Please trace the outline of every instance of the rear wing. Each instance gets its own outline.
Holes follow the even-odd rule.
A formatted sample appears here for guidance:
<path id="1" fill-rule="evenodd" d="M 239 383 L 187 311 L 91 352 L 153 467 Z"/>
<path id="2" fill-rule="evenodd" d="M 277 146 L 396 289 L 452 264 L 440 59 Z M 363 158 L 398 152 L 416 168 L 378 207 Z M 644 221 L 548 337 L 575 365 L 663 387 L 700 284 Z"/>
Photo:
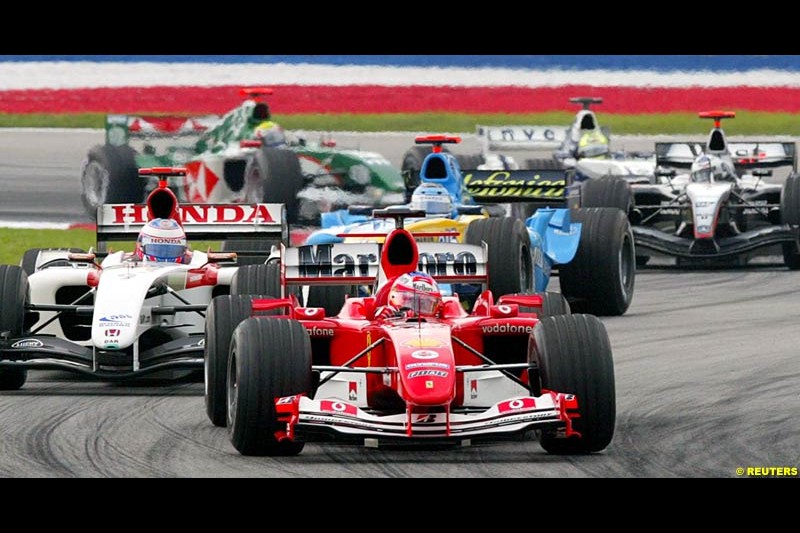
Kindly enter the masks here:
<path id="1" fill-rule="evenodd" d="M 380 275 L 380 264 L 382 243 L 363 242 L 310 245 L 286 248 L 282 247 L 282 275 L 286 285 L 372 285 Z M 485 243 L 481 246 L 458 243 L 418 242 L 419 258 L 418 270 L 430 274 L 436 281 L 444 283 L 461 283 L 488 284 L 487 264 L 488 248 Z"/>
<path id="2" fill-rule="evenodd" d="M 567 176 L 565 170 L 517 170 L 509 171 L 487 170 L 473 170 L 467 171 L 463 174 L 464 186 L 475 201 L 481 203 L 501 203 L 514 202 L 559 203 L 564 201 L 566 197 Z"/>
<path id="3" fill-rule="evenodd" d="M 198 240 L 228 240 L 261 238 L 288 242 L 288 226 L 285 222 L 286 213 L 284 204 L 183 204 L 178 207 L 182 225 L 188 237 Z M 122 241 L 136 240 L 141 229 L 148 219 L 148 207 L 144 204 L 104 204 L 97 209 L 97 242 Z"/>
<path id="4" fill-rule="evenodd" d="M 478 138 L 484 152 L 503 150 L 522 150 L 555 149 L 559 148 L 567 138 L 569 126 L 486 126 L 478 125 L 476 129 Z"/>
<path id="5" fill-rule="evenodd" d="M 210 115 L 201 117 L 153 116 L 107 115 L 105 124 L 106 136 L 106 143 L 113 145 L 125 145 L 132 138 L 174 137 L 181 136 L 199 136 L 218 123 L 220 119 L 217 115 Z"/>
<path id="6" fill-rule="evenodd" d="M 770 168 L 789 166 L 796 169 L 797 163 L 796 147 L 794 142 L 756 141 L 746 142 L 727 142 L 728 150 L 737 169 Z M 657 142 L 655 146 L 656 150 L 656 165 L 683 168 L 690 168 L 696 157 L 700 155 L 706 151 L 706 142 L 677 142 L 661 143 Z"/>

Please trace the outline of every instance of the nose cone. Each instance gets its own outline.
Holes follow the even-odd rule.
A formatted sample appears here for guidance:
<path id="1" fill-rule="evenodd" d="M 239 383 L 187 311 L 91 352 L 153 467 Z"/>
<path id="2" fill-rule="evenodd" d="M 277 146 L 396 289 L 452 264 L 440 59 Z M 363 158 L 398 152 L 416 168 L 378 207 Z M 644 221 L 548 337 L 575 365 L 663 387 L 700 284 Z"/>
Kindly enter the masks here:
<path id="1" fill-rule="evenodd" d="M 410 404 L 420 406 L 430 406 L 447 405 L 453 400 L 455 392 L 455 366 L 449 326 L 425 324 L 423 328 L 414 327 L 398 328 L 390 334 L 395 345 L 400 378 L 401 396 Z"/>

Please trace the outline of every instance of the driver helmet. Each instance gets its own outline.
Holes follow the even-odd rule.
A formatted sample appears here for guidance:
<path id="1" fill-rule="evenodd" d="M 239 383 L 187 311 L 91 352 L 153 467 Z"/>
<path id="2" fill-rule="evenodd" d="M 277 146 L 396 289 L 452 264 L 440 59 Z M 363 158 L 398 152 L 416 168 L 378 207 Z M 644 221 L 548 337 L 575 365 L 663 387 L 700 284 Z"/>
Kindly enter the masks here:
<path id="1" fill-rule="evenodd" d="M 143 260 L 158 262 L 165 262 L 182 263 L 186 262 L 187 246 L 186 234 L 178 222 L 172 219 L 155 218 L 145 224 L 140 232 L 136 242 L 135 255 Z"/>
<path id="2" fill-rule="evenodd" d="M 453 207 L 452 199 L 448 191 L 444 186 L 434 183 L 423 183 L 416 188 L 412 195 L 410 205 L 411 209 L 418 209 L 423 210 L 429 215 L 434 215 L 451 214 Z"/>
<path id="3" fill-rule="evenodd" d="M 610 150 L 608 138 L 603 134 L 601 130 L 597 129 L 584 133 L 579 140 L 576 155 L 577 158 L 599 158 L 606 157 L 610 154 Z"/>
<path id="4" fill-rule="evenodd" d="M 262 145 L 268 147 L 275 147 L 282 146 L 287 144 L 286 136 L 283 128 L 276 123 L 269 120 L 263 122 L 256 126 L 254 133 L 256 138 L 262 141 Z"/>
<path id="5" fill-rule="evenodd" d="M 429 275 L 418 271 L 414 271 L 400 276 L 394 282 L 389 292 L 388 303 L 399 310 L 409 310 L 420 316 L 435 316 L 441 309 L 443 305 L 442 295 L 435 280 Z"/>
<path id="6" fill-rule="evenodd" d="M 708 183 L 725 179 L 729 174 L 728 170 L 719 157 L 712 155 L 702 154 L 695 159 L 692 165 L 690 173 L 691 181 L 697 183 Z"/>

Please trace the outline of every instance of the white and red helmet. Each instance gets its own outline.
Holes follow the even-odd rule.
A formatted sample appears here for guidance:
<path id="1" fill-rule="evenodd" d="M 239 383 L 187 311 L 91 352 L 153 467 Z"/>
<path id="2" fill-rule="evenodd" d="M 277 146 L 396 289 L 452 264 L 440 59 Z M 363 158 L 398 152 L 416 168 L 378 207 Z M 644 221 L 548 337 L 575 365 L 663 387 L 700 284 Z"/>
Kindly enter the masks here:
<path id="1" fill-rule="evenodd" d="M 187 245 L 187 240 L 185 232 L 177 221 L 170 219 L 156 218 L 146 223 L 142 229 L 137 239 L 135 254 L 143 260 L 158 262 L 167 262 L 182 263 L 186 261 Z"/>
<path id="2" fill-rule="evenodd" d="M 398 309 L 408 309 L 420 316 L 434 316 L 439 312 L 443 304 L 442 295 L 434 279 L 429 275 L 422 272 L 412 272 L 399 276 L 393 284 L 388 297 L 388 303 Z"/>

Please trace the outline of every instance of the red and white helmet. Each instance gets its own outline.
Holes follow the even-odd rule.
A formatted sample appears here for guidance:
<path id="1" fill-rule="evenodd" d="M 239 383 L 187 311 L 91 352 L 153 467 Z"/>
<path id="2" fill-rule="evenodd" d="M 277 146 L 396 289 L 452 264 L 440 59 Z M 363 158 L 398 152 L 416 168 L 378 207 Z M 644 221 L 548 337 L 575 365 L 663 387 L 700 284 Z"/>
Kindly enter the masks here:
<path id="1" fill-rule="evenodd" d="M 167 262 L 182 263 L 186 261 L 187 245 L 187 240 L 184 230 L 175 220 L 169 219 L 156 218 L 148 222 L 142 229 L 137 239 L 135 253 L 140 259 L 157 262 Z"/>
<path id="2" fill-rule="evenodd" d="M 439 312 L 443 304 L 442 295 L 435 281 L 430 275 L 420 272 L 411 272 L 402 275 L 395 280 L 389 293 L 388 300 L 389 304 L 399 309 L 408 309 L 420 316 L 434 316 Z"/>

